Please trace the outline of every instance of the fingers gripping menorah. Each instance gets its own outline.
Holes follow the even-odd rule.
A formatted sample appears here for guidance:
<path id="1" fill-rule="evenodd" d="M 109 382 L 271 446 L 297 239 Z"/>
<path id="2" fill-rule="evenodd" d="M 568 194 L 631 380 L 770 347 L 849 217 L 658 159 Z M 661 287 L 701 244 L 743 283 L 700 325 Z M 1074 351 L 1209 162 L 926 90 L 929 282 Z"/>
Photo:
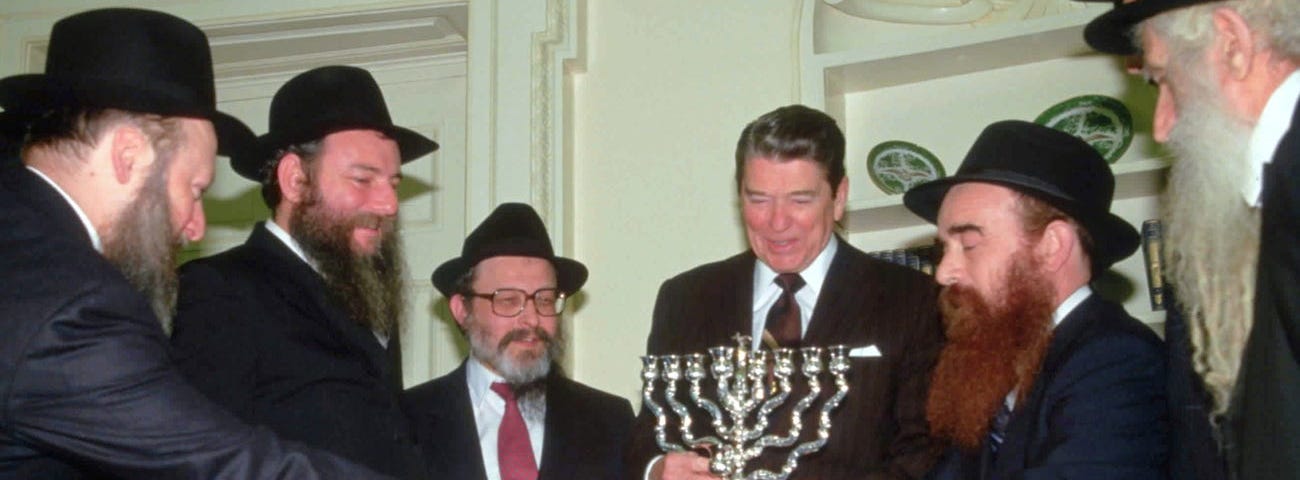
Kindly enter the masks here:
<path id="1" fill-rule="evenodd" d="M 750 349 L 751 337 L 736 336 L 736 347 L 722 346 L 710 348 L 707 357 L 703 354 L 642 356 L 643 403 L 656 417 L 655 440 L 664 452 L 695 450 L 711 451 L 710 470 L 730 480 L 784 480 L 796 469 L 800 457 L 820 450 L 829 438 L 831 426 L 830 414 L 848 393 L 846 374 L 850 365 L 845 346 L 799 348 L 799 370 L 808 385 L 808 392 L 798 399 L 789 413 L 788 431 L 769 432 L 769 417 L 790 399 L 795 368 L 795 349 L 778 348 L 771 351 Z M 822 398 L 823 356 L 827 357 L 829 376 L 835 383 L 835 392 L 823 399 L 817 412 L 816 438 L 795 445 L 802 431 L 804 413 Z M 789 448 L 786 459 L 779 471 L 752 469 L 746 473 L 746 464 L 769 448 Z M 699 409 L 707 413 L 712 435 L 697 436 L 689 406 L 678 397 L 681 388 L 688 389 L 687 398 Z M 712 398 L 705 394 L 702 384 L 711 375 L 716 384 Z M 671 442 L 670 415 L 678 420 L 676 436 L 681 443 Z M 661 402 L 656 400 L 658 388 L 662 388 Z"/>

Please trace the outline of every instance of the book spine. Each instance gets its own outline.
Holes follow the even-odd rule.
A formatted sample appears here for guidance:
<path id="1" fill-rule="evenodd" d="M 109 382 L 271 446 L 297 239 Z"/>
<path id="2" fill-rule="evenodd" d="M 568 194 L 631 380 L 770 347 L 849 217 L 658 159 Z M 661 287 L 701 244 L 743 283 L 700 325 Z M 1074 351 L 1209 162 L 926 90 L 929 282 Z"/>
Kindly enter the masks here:
<path id="1" fill-rule="evenodd" d="M 1149 298 L 1153 311 L 1165 310 L 1164 297 L 1165 282 L 1163 274 L 1162 239 L 1162 228 L 1160 220 L 1145 220 L 1142 225 L 1142 244 L 1149 290 Z"/>

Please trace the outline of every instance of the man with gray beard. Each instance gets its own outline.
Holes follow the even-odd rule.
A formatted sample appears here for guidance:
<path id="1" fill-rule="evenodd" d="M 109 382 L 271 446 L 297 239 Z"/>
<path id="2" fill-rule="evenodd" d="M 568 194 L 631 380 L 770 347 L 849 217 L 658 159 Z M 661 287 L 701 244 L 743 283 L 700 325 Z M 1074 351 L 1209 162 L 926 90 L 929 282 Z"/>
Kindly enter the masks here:
<path id="1" fill-rule="evenodd" d="M 1167 144 L 1176 155 L 1163 204 L 1170 279 L 1187 318 L 1194 362 L 1211 396 L 1213 414 L 1219 421 L 1223 452 L 1239 479 L 1293 478 L 1300 469 L 1300 374 L 1300 212 L 1300 132 L 1293 128 L 1300 91 L 1300 3 L 1293 0 L 1140 0 L 1122 3 L 1090 23 L 1084 33 L 1089 44 L 1100 51 L 1133 56 L 1134 69 L 1159 89 L 1153 128 L 1154 139 Z"/>
<path id="2" fill-rule="evenodd" d="M 170 316 L 175 290 L 174 262 L 180 242 L 200 240 L 205 232 L 202 195 L 212 180 L 216 152 L 228 154 L 253 140 L 252 132 L 236 119 L 216 110 L 211 56 L 205 34 L 187 21 L 161 12 L 135 9 L 103 9 L 77 13 L 53 24 L 44 73 L 0 78 L 0 124 L 27 129 L 21 166 L 0 165 L 0 285 L 0 410 L 0 479 L 127 478 L 251 479 L 256 478 L 376 478 L 375 474 L 339 458 L 276 439 L 270 432 L 243 424 L 196 391 L 175 368 L 160 320 Z"/>
<path id="3" fill-rule="evenodd" d="M 567 379 L 556 364 L 565 341 L 560 318 L 570 297 L 587 281 L 587 268 L 577 261 L 555 256 L 546 229 L 537 213 L 527 204 L 504 203 L 466 237 L 461 256 L 441 264 L 432 275 L 433 284 L 447 298 L 452 315 L 470 342 L 470 357 L 454 372 L 406 391 L 405 404 L 428 462 L 431 477 L 443 480 L 528 480 L 547 479 L 622 480 L 622 453 L 632 425 L 633 413 L 629 401 Z"/>
<path id="4" fill-rule="evenodd" d="M 272 220 L 258 224 L 244 245 L 183 265 L 173 344 L 180 368 L 196 387 L 249 423 L 268 426 L 282 436 L 323 448 L 395 477 L 424 478 L 423 465 L 398 401 L 402 386 L 399 341 L 403 308 L 403 264 L 397 232 L 399 165 L 426 155 L 438 147 L 431 139 L 393 124 L 378 85 L 367 71 L 355 67 L 333 66 L 309 70 L 289 80 L 272 98 L 268 133 L 258 138 L 256 146 L 232 158 L 238 174 L 262 183 L 262 195 L 273 212 Z"/>

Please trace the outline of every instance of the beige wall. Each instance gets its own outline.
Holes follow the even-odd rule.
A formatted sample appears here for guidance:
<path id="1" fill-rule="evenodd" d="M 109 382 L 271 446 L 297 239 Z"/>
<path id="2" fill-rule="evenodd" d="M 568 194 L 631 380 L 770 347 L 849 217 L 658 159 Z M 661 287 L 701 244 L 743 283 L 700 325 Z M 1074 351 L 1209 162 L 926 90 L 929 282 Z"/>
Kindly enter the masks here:
<path id="1" fill-rule="evenodd" d="M 637 399 L 639 356 L 643 351 L 658 284 L 670 276 L 701 263 L 724 258 L 745 248 L 734 191 L 732 154 L 741 127 L 767 110 L 798 100 L 797 31 L 800 2 L 793 0 L 718 0 L 592 1 L 588 3 L 586 72 L 574 80 L 573 253 L 592 269 L 584 306 L 573 318 L 573 375 L 597 387 Z"/>

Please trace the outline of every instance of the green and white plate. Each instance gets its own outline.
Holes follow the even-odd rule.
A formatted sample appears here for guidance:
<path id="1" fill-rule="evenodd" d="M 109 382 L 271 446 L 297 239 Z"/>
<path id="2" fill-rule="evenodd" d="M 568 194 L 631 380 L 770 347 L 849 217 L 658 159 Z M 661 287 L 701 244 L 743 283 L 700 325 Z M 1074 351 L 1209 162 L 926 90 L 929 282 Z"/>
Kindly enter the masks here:
<path id="1" fill-rule="evenodd" d="M 1037 117 L 1035 122 L 1073 135 L 1084 140 L 1095 148 L 1108 162 L 1113 163 L 1120 159 L 1130 145 L 1133 134 L 1132 116 L 1124 104 L 1115 98 L 1099 95 L 1084 95 L 1068 99 L 1050 107 Z"/>
<path id="2" fill-rule="evenodd" d="M 894 140 L 880 143 L 869 152 L 867 162 L 869 176 L 876 186 L 888 194 L 900 194 L 919 184 L 944 177 L 946 174 L 941 163 L 930 151 L 909 142 Z"/>

